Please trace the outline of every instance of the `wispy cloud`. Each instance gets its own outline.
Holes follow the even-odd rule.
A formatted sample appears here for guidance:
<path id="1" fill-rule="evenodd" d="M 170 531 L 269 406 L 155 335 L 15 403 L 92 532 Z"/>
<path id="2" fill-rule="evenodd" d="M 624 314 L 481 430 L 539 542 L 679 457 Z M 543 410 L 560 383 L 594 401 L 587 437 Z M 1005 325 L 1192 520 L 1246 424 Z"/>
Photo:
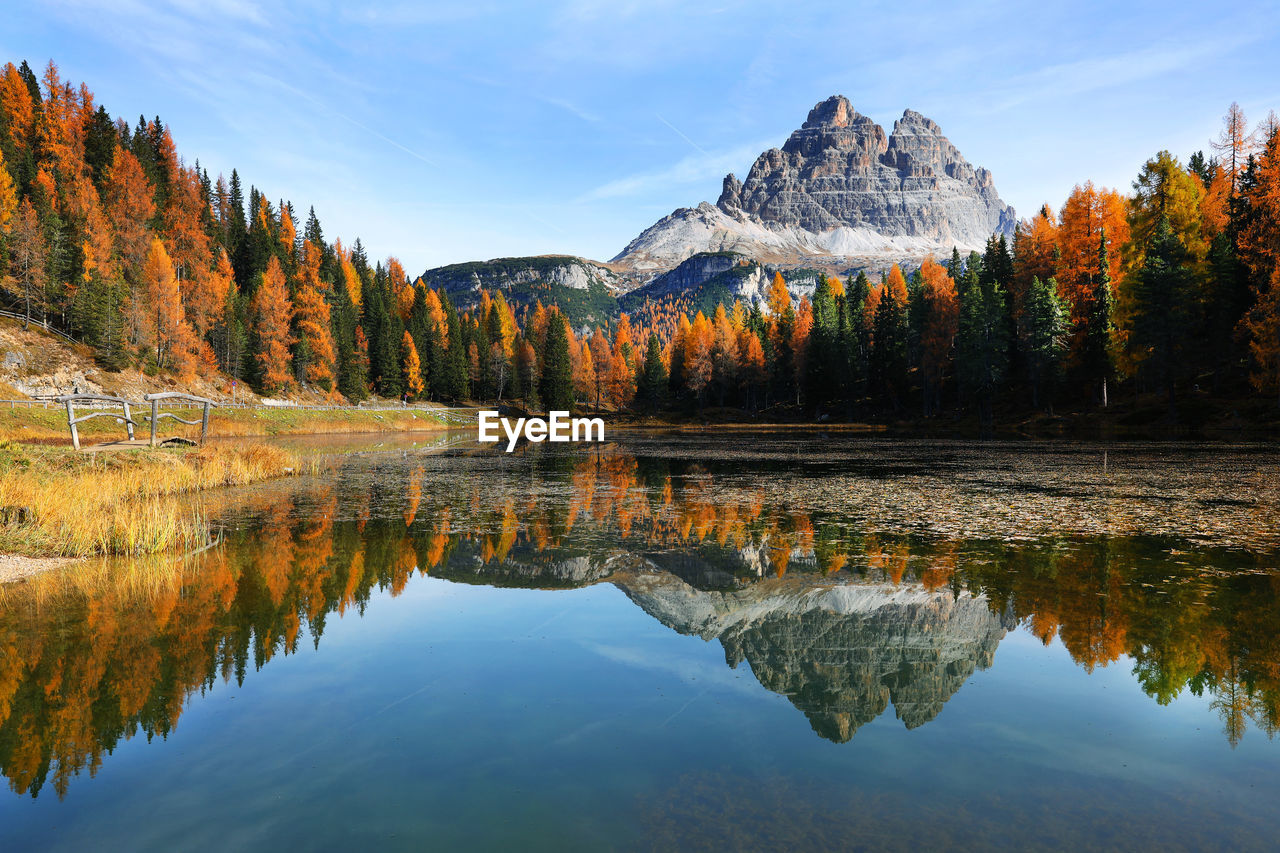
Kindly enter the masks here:
<path id="1" fill-rule="evenodd" d="M 1001 112 L 1035 102 L 1044 103 L 1108 89 L 1123 88 L 1132 84 L 1184 70 L 1201 70 L 1209 59 L 1242 48 L 1261 37 L 1257 34 L 1240 34 L 1224 38 L 1190 41 L 1186 43 L 1149 47 L 1126 53 L 1086 58 L 1070 62 L 1051 65 L 1014 77 L 1004 86 L 996 87 L 987 99 L 991 112 Z"/>
<path id="2" fill-rule="evenodd" d="M 641 196 L 666 190 L 672 190 L 710 181 L 717 181 L 730 171 L 740 171 L 751 163 L 770 143 L 752 142 L 718 152 L 707 152 L 695 145 L 701 153 L 683 158 L 667 168 L 635 174 L 607 182 L 579 196 L 576 202 L 585 203 Z"/>
<path id="3" fill-rule="evenodd" d="M 276 77 L 255 72 L 252 76 L 264 83 L 275 86 L 297 98 L 304 100 L 332 115 L 349 123 L 370 135 L 417 159 L 430 166 L 437 167 L 439 163 L 420 152 L 372 128 L 304 90 Z"/>

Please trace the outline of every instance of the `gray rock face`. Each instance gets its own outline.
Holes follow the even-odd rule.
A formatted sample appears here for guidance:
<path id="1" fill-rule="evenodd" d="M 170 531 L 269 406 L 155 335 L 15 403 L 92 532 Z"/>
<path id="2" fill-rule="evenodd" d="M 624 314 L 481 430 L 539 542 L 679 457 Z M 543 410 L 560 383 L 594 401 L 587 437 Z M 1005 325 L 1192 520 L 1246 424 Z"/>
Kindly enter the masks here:
<path id="1" fill-rule="evenodd" d="M 814 233 L 841 226 L 869 227 L 884 234 L 922 237 L 937 241 L 978 247 L 994 232 L 1011 233 L 1015 223 L 1012 210 L 998 198 L 990 172 L 970 166 L 932 120 L 907 109 L 889 136 L 872 119 L 858 114 L 844 96 L 835 96 L 815 106 L 804 125 L 792 134 L 783 147 L 760 154 L 739 191 L 728 178 L 718 206 L 726 208 L 734 205 L 766 221 L 798 226 Z"/>
<path id="2" fill-rule="evenodd" d="M 797 260 L 822 255 L 861 258 L 949 252 L 952 246 L 978 250 L 993 233 L 1013 234 L 1016 213 L 998 197 L 990 171 L 970 165 L 932 120 L 908 109 L 889 134 L 871 119 L 857 113 L 846 98 L 836 95 L 816 105 L 801 128 L 793 132 L 782 148 L 760 154 L 743 182 L 732 174 L 726 176 L 717 205 L 679 209 L 640 235 L 615 260 L 642 269 L 662 268 L 698 252 L 733 249 L 763 260 Z"/>
<path id="3" fill-rule="evenodd" d="M 766 268 L 745 255 L 736 252 L 722 251 L 692 255 L 667 272 L 658 275 L 630 293 L 622 303 L 624 310 L 630 310 L 632 306 L 645 300 L 656 299 L 677 294 L 688 295 L 696 301 L 704 288 L 726 304 L 739 299 L 746 305 L 754 303 L 765 305 L 774 270 Z M 785 274 L 787 286 L 794 300 L 812 296 L 817 284 L 817 271 L 792 270 Z"/>
<path id="4" fill-rule="evenodd" d="M 729 252 L 717 252 L 715 253 L 701 253 L 690 257 L 668 272 L 658 276 L 648 283 L 644 288 L 648 296 L 652 297 L 692 291 L 716 276 L 751 262 L 745 255 Z"/>
<path id="5" fill-rule="evenodd" d="M 517 287 L 538 283 L 557 285 L 576 290 L 587 290 L 593 285 L 601 286 L 611 293 L 619 291 L 620 283 L 615 273 L 608 268 L 594 262 L 571 256 L 538 256 L 518 258 L 505 258 L 486 261 L 455 264 L 428 270 L 421 276 L 428 286 L 445 289 L 451 296 L 475 294 L 482 288 L 490 290 L 510 290 Z"/>

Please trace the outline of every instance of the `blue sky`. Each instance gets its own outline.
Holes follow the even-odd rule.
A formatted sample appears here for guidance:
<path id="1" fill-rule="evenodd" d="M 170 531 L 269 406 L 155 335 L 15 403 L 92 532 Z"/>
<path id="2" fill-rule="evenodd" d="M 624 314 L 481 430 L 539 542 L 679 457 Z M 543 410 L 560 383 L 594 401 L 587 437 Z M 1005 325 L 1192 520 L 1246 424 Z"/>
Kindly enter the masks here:
<path id="1" fill-rule="evenodd" d="M 472 259 L 559 252 L 608 260 L 645 226 L 677 207 L 717 198 L 725 171 L 744 176 L 758 152 L 781 144 L 816 102 L 838 92 L 888 129 L 907 106 L 934 119 L 971 162 L 991 168 L 1001 195 L 1025 217 L 1046 200 L 1058 207 L 1074 184 L 1086 179 L 1127 189 L 1143 160 L 1164 147 L 1183 157 L 1208 143 L 1232 99 L 1255 121 L 1280 104 L 1280 17 L 1271 3 L 1200 4 L 1167 2 L 777 3 L 615 2 L 435 3 L 243 2 L 239 0 L 47 0 L 6 9 L 0 56 L 39 68 L 52 57 L 71 80 L 85 81 L 114 116 L 160 115 L 172 129 L 181 154 L 216 173 L 234 168 L 273 199 L 289 198 L 304 212 L 313 203 L 328 237 L 362 238 L 373 256 L 397 255 L 409 270 Z"/>

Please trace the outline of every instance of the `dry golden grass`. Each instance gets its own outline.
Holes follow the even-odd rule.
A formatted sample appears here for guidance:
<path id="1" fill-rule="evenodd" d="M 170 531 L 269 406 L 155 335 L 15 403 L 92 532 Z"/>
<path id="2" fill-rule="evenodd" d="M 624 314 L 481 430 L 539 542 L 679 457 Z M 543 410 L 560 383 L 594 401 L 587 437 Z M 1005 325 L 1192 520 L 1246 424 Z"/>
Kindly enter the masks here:
<path id="1" fill-rule="evenodd" d="M 62 450 L 0 443 L 0 552 L 36 555 L 82 556 L 187 551 L 208 543 L 209 529 L 197 493 L 220 486 L 245 484 L 297 472 L 299 464 L 294 455 L 280 448 L 261 445 L 211 447 L 195 451 L 168 450 L 101 454 L 101 458 Z"/>
<path id="2" fill-rule="evenodd" d="M 310 411 L 282 407 L 278 409 L 215 409 L 211 414 L 209 435 L 213 437 L 258 437 L 290 435 L 433 431 L 447 430 L 451 425 L 441 422 L 424 409 L 389 409 L 373 410 L 350 407 L 325 411 Z M 60 407 L 29 407 L 0 405 L 0 440 L 54 442 L 70 446 L 65 410 Z M 96 418 L 79 425 L 83 443 L 125 438 L 125 429 L 110 418 Z M 194 439 L 199 436 L 199 427 L 179 424 L 166 419 L 162 424 L 162 437 L 178 436 Z M 199 417 L 198 409 L 186 409 L 183 418 Z"/>
<path id="3" fill-rule="evenodd" d="M 93 559 L 74 561 L 74 569 L 67 571 L 38 571 L 25 576 L 22 583 L 0 583 L 0 608 L 11 608 L 25 602 L 41 607 L 57 607 L 69 599 L 98 600 L 109 598 L 127 601 L 151 601 L 179 595 L 184 585 L 212 559 L 219 559 L 216 549 L 187 556 L 165 554 Z"/>

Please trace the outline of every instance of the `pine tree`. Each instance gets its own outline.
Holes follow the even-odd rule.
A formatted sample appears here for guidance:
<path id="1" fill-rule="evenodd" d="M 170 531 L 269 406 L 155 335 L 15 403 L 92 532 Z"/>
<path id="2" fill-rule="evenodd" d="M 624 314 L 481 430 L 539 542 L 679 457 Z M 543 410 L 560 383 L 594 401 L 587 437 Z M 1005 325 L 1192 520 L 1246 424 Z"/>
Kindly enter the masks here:
<path id="1" fill-rule="evenodd" d="M 1153 386 L 1164 391 L 1172 417 L 1175 413 L 1175 386 L 1182 368 L 1180 356 L 1184 351 L 1194 297 L 1194 281 L 1186 248 L 1173 231 L 1168 217 L 1161 215 L 1143 252 L 1143 264 L 1135 274 L 1132 290 L 1133 303 L 1127 347 L 1142 376 Z"/>
<path id="2" fill-rule="evenodd" d="M 926 258 L 921 268 L 922 285 L 920 299 L 920 345 L 923 415 L 928 417 L 937 413 L 942 408 L 942 387 L 947 365 L 950 360 L 958 327 L 959 305 L 953 278 L 930 258 Z M 958 269 L 958 252 L 953 257 L 953 268 Z"/>
<path id="3" fill-rule="evenodd" d="M 357 325 L 355 329 L 353 353 L 349 372 L 344 375 L 344 380 L 347 384 L 343 392 L 350 400 L 355 401 L 365 399 L 368 395 L 370 364 L 369 345 L 362 326 Z"/>
<path id="4" fill-rule="evenodd" d="M 474 347 L 476 356 L 476 375 L 472 384 L 472 394 L 475 398 L 483 400 L 493 399 L 496 395 L 493 389 L 493 377 L 490 357 L 491 347 L 491 342 L 488 331 L 488 324 L 483 317 L 479 317 L 477 322 L 472 323 L 471 334 L 471 347 Z"/>
<path id="5" fill-rule="evenodd" d="M 1273 269 L 1266 289 L 1259 296 L 1257 303 L 1246 320 L 1246 329 L 1249 334 L 1249 344 L 1255 368 L 1250 378 L 1257 390 L 1262 393 L 1280 393 L 1280 265 Z"/>
<path id="6" fill-rule="evenodd" d="M 336 359 L 336 388 L 349 402 L 358 402 L 368 394 L 364 387 L 368 379 L 363 375 L 357 376 L 356 353 L 356 332 L 359 320 L 357 310 L 350 297 L 351 292 L 346 286 L 341 285 L 331 288 L 331 333 L 334 343 Z"/>
<path id="7" fill-rule="evenodd" d="M 445 353 L 443 369 L 444 377 L 444 393 L 447 398 L 453 400 L 463 400 L 469 396 L 469 379 L 467 365 L 466 343 L 463 339 L 458 315 L 452 301 L 444 294 L 442 300 L 447 331 L 447 349 Z"/>
<path id="8" fill-rule="evenodd" d="M 637 402 L 651 412 L 661 409 L 665 404 L 667 396 L 668 376 L 666 366 L 663 359 L 661 346 L 656 334 L 650 333 L 647 342 L 645 356 L 637 384 Z"/>
<path id="9" fill-rule="evenodd" d="M 112 162 L 118 145 L 118 138 L 115 126 L 106 110 L 100 106 L 84 129 L 84 160 L 94 182 L 100 186 L 106 171 Z"/>
<path id="10" fill-rule="evenodd" d="M 548 411 L 566 411 L 571 409 L 574 401 L 572 369 L 570 356 L 567 323 L 563 316 L 557 311 L 552 313 L 548 321 L 547 335 L 541 369 L 539 389 L 542 400 Z"/>
<path id="11" fill-rule="evenodd" d="M 1009 332 L 1005 292 L 993 276 L 975 275 L 973 269 L 966 269 L 967 282 L 960 296 L 960 315 L 958 328 L 956 370 L 962 387 L 968 396 L 976 402 L 983 427 L 989 428 L 993 420 L 993 403 L 1008 368 Z M 969 266 L 974 267 L 974 255 Z"/>
<path id="12" fill-rule="evenodd" d="M 873 297 L 871 374 L 874 390 L 886 404 L 895 410 L 899 408 L 906 391 L 908 369 L 907 312 L 909 297 L 904 276 L 896 263 L 878 290 L 878 299 Z"/>
<path id="13" fill-rule="evenodd" d="M 1080 336 L 1079 368 L 1080 374 L 1092 394 L 1097 390 L 1103 407 L 1108 406 L 1108 387 L 1115 373 L 1111 353 L 1111 344 L 1114 328 L 1112 316 L 1114 309 L 1114 297 L 1111 285 L 1109 256 L 1107 246 L 1107 236 L 1104 229 L 1100 237 L 1098 251 L 1099 259 L 1097 271 L 1094 275 L 1083 332 Z"/>
<path id="14" fill-rule="evenodd" d="M 840 366 L 840 328 L 839 309 L 830 281 L 821 274 L 813 295 L 812 306 L 813 325 L 810 335 L 808 356 L 806 360 L 805 396 L 810 403 L 819 406 L 830 401 L 839 390 L 840 378 L 843 371 Z"/>
<path id="15" fill-rule="evenodd" d="M 247 224 L 245 218 L 245 201 L 238 172 L 233 168 L 229 185 L 229 193 L 226 205 L 227 219 L 223 224 L 226 231 L 226 248 L 236 270 L 237 283 L 242 290 L 246 289 L 246 272 L 237 262 L 242 258 L 241 251 L 247 235 Z"/>
<path id="16" fill-rule="evenodd" d="M 234 379 L 246 379 L 248 371 L 244 362 L 249 345 L 248 325 L 246 321 L 247 311 L 247 302 L 240 294 L 238 288 L 233 279 L 228 285 L 224 298 L 223 317 L 214 344 L 222 370 Z"/>
<path id="17" fill-rule="evenodd" d="M 844 323 L 843 347 L 845 380 L 843 386 L 848 398 L 850 416 L 856 403 L 867 396 L 871 355 L 870 329 L 865 321 L 867 305 L 871 291 L 870 283 L 865 273 L 860 271 L 848 287 L 843 311 Z"/>
<path id="18" fill-rule="evenodd" d="M 947 266 L 947 275 L 952 278 L 953 282 L 959 282 L 964 272 L 964 264 L 958 248 L 953 246 L 953 252 Z"/>
<path id="19" fill-rule="evenodd" d="M 1058 283 L 1053 279 L 1044 282 L 1034 277 L 1024 299 L 1023 347 L 1028 375 L 1032 389 L 1032 406 L 1038 409 L 1042 398 L 1047 398 L 1052 408 L 1052 393 L 1060 374 L 1061 365 L 1066 349 L 1069 309 L 1066 303 L 1058 294 Z"/>

